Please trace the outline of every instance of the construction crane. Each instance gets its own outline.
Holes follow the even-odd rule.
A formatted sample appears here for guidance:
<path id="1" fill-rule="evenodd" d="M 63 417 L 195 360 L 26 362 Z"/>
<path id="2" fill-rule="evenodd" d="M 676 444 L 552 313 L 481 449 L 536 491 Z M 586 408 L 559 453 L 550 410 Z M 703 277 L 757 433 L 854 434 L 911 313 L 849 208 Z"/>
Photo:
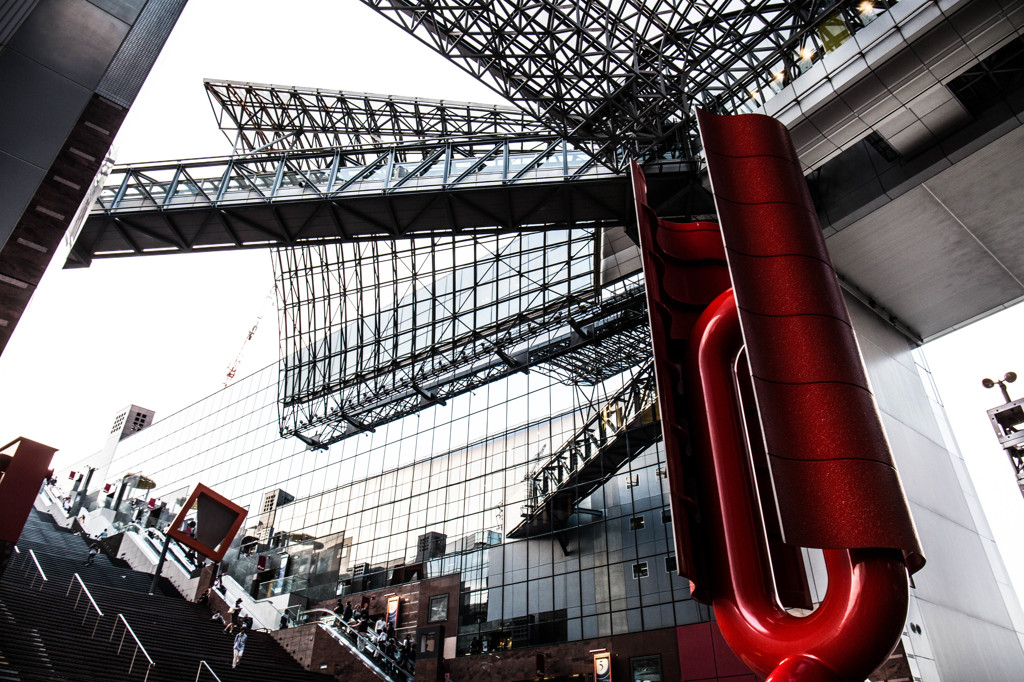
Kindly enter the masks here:
<path id="1" fill-rule="evenodd" d="M 275 288 L 271 287 L 260 306 L 259 313 L 254 323 L 248 332 L 235 358 L 228 368 L 225 380 L 222 386 L 227 387 L 235 377 L 239 367 L 243 359 L 247 345 L 254 336 L 257 330 L 267 308 L 274 300 Z"/>

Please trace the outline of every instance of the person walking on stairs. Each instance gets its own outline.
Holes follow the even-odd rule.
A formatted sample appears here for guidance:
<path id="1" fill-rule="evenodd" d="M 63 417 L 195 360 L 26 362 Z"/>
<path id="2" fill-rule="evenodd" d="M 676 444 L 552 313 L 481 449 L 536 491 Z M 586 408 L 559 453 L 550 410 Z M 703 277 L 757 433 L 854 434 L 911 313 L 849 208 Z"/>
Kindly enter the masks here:
<path id="1" fill-rule="evenodd" d="M 95 558 L 100 550 L 98 543 L 92 543 L 89 548 L 88 557 L 84 564 L 85 566 L 89 566 L 93 565 Z"/>
<path id="2" fill-rule="evenodd" d="M 241 625 L 240 616 L 241 618 L 241 609 L 242 599 L 238 598 L 233 607 L 228 611 L 229 621 L 223 631 L 229 634 L 233 634 L 237 628 Z"/>
<path id="3" fill-rule="evenodd" d="M 233 656 L 232 669 L 236 668 L 243 654 L 247 638 L 247 628 L 243 626 L 234 639 L 233 650 Z"/>

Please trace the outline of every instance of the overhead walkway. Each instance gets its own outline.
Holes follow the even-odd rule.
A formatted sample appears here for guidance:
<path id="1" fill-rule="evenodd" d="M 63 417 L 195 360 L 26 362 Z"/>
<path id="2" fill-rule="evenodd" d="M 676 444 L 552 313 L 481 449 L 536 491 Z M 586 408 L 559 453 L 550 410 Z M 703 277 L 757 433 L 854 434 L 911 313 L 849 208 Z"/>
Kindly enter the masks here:
<path id="1" fill-rule="evenodd" d="M 542 465 L 531 474 L 528 480 L 528 498 L 522 514 L 523 520 L 507 534 L 509 538 L 525 538 L 566 528 L 573 514 L 599 515 L 600 511 L 580 509 L 579 504 L 619 471 L 621 467 L 661 438 L 661 424 L 657 409 L 657 395 L 652 364 L 648 364 L 602 406 L 594 412 L 586 423 Z"/>
<path id="2" fill-rule="evenodd" d="M 387 147 L 352 147 L 256 153 L 217 158 L 114 167 L 76 239 L 66 266 L 86 266 L 93 258 L 293 245 L 317 242 L 448 234 L 627 225 L 632 223 L 631 187 L 625 176 L 607 169 L 557 136 L 524 134 L 512 136 L 394 144 Z M 649 192 L 666 194 L 668 203 L 658 209 L 671 214 L 689 210 L 708 214 L 712 209 L 706 192 L 693 180 L 693 163 L 671 162 L 648 174 Z"/>

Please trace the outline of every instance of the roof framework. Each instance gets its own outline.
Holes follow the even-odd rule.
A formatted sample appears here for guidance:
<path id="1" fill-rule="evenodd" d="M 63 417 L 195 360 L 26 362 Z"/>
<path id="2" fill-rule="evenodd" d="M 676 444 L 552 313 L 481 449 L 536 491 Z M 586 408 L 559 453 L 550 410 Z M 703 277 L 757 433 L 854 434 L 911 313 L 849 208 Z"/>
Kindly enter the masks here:
<path id="1" fill-rule="evenodd" d="M 282 328 L 281 431 L 317 448 L 391 421 L 516 372 L 537 368 L 562 382 L 593 386 L 632 371 L 649 357 L 642 286 L 617 264 L 608 279 L 605 260 L 628 262 L 630 245 L 606 249 L 607 228 L 631 223 L 628 185 L 621 172 L 631 158 L 649 167 L 649 190 L 663 174 L 678 188 L 675 207 L 660 213 L 691 218 L 708 204 L 691 201 L 693 182 L 698 154 L 694 106 L 731 113 L 752 110 L 869 21 L 851 0 L 768 1 L 566 0 L 362 0 L 506 98 L 510 107 L 225 81 L 205 82 L 218 125 L 236 148 L 233 157 L 115 169 L 99 200 L 103 214 L 79 257 L 258 246 L 286 246 L 275 251 Z M 610 441 L 614 462 L 627 451 Z M 552 491 L 563 482 L 544 479 Z"/>
<path id="2" fill-rule="evenodd" d="M 386 147 L 409 142 L 550 134 L 546 127 L 524 112 L 514 107 L 375 94 L 212 80 L 206 80 L 204 84 L 220 128 L 237 151 L 269 150 L 278 151 L 319 149 L 327 147 L 362 148 Z"/>
<path id="3" fill-rule="evenodd" d="M 802 0 L 794 3 L 771 0 L 594 0 L 586 3 L 561 0 L 422 0 L 362 0 L 366 4 L 488 86 L 559 135 L 590 150 L 603 164 L 622 171 L 631 157 L 645 164 L 659 158 L 694 158 L 697 150 L 696 124 L 692 112 L 695 105 L 719 112 L 735 112 L 759 103 L 766 89 L 776 91 L 832 46 L 830 39 L 837 31 L 849 36 L 870 20 L 848 0 Z M 870 6 L 872 15 L 889 7 L 883 3 Z"/>

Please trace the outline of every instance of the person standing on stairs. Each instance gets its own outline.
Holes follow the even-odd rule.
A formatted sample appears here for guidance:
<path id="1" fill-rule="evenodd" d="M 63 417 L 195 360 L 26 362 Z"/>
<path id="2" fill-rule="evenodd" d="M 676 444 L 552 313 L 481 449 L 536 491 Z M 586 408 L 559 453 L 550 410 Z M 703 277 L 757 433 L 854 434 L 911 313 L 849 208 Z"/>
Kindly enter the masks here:
<path id="1" fill-rule="evenodd" d="M 235 637 L 233 647 L 233 654 L 232 669 L 236 668 L 243 654 L 247 638 L 247 628 L 243 626 L 239 632 Z"/>

